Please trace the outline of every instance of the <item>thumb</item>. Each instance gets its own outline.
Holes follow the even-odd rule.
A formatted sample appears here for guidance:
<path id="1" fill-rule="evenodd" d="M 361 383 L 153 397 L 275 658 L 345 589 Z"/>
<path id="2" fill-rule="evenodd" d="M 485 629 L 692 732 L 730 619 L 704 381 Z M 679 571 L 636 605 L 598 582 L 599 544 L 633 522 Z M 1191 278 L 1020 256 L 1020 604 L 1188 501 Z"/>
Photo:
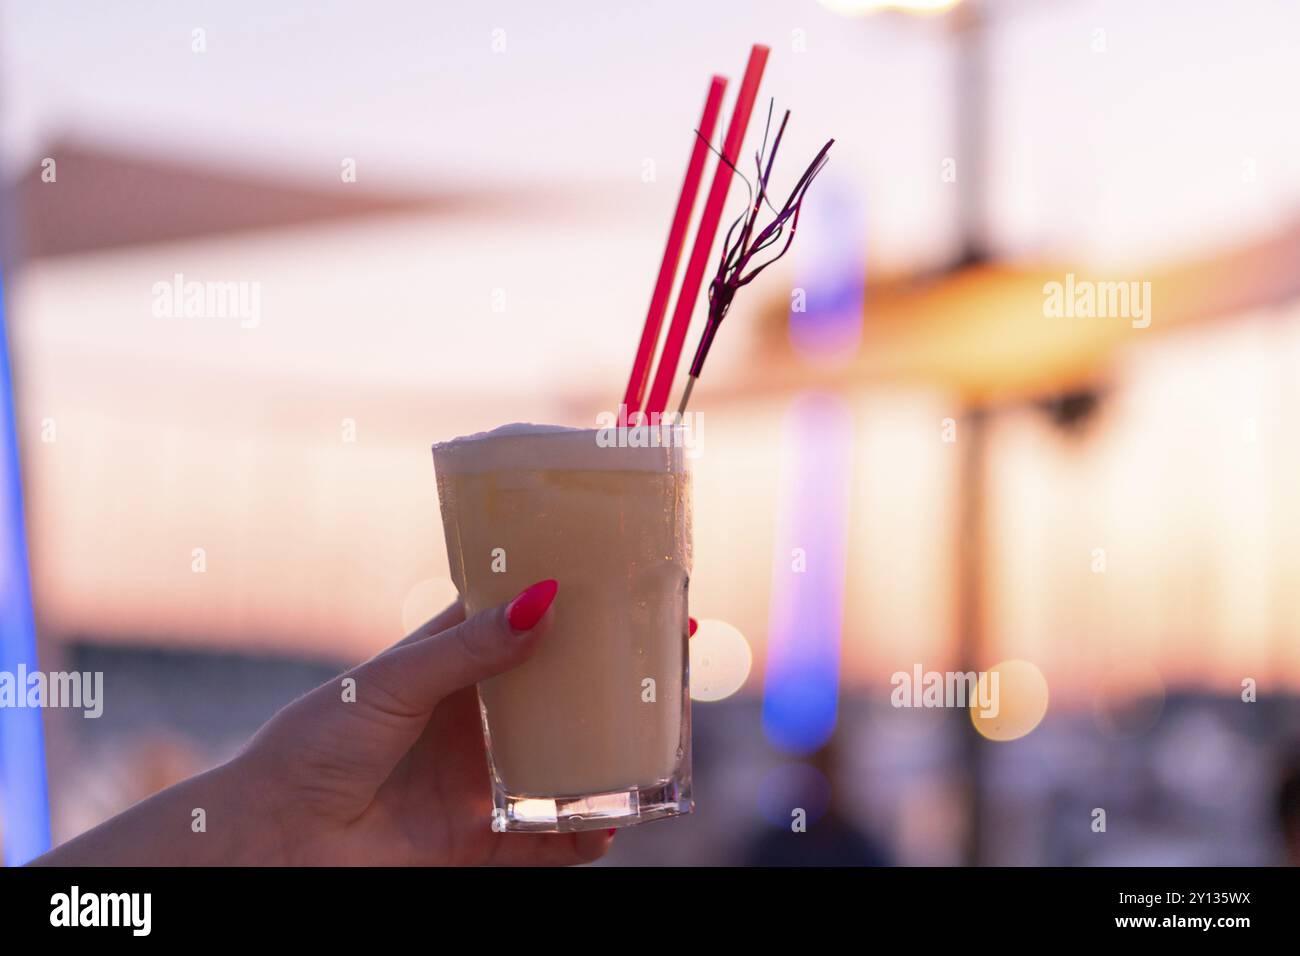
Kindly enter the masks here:
<path id="1" fill-rule="evenodd" d="M 361 785 L 378 786 L 419 739 L 439 702 L 454 692 L 525 662 L 549 626 L 548 611 L 558 592 L 557 582 L 548 579 L 526 589 L 507 604 L 487 609 L 450 628 L 429 635 L 416 634 L 284 708 L 258 733 L 248 750 L 280 763 L 289 755 L 306 756 L 348 769 L 348 778 Z M 339 681 L 353 681 L 351 695 L 340 696 Z"/>
<path id="2" fill-rule="evenodd" d="M 546 579 L 525 589 L 507 604 L 481 611 L 458 625 L 413 642 L 397 645 L 356 669 L 351 675 L 357 679 L 358 703 L 366 700 L 393 716 L 401 716 L 419 720 L 419 731 L 440 700 L 457 690 L 513 668 L 527 659 L 545 628 L 540 626 L 558 591 L 558 582 Z"/>

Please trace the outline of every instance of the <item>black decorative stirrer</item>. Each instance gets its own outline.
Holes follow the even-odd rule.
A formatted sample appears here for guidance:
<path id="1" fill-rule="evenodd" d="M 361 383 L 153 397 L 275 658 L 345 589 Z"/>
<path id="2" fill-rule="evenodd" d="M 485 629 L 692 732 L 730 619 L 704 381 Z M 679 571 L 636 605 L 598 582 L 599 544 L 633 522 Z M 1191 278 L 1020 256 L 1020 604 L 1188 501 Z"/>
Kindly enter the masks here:
<path id="1" fill-rule="evenodd" d="M 707 323 L 692 362 L 689 378 L 677 412 L 679 420 L 683 416 L 693 388 L 718 329 L 729 310 L 738 290 L 752 281 L 760 272 L 786 254 L 795 236 L 801 207 L 809 187 L 828 160 L 828 152 L 835 140 L 828 140 L 798 181 L 781 209 L 775 209 L 767 198 L 771 169 L 791 112 L 786 111 L 768 154 L 767 145 L 773 108 L 770 101 L 763 146 L 756 155 L 757 191 L 745 180 L 752 199 L 749 209 L 732 223 L 725 238 L 719 267 L 709 286 Z M 780 241 L 788 224 L 789 230 L 778 253 L 754 265 L 754 256 Z M 762 230 L 755 233 L 759 212 L 765 206 L 772 210 L 775 216 Z M 727 163 L 744 180 L 743 175 L 719 153 L 721 162 Z"/>

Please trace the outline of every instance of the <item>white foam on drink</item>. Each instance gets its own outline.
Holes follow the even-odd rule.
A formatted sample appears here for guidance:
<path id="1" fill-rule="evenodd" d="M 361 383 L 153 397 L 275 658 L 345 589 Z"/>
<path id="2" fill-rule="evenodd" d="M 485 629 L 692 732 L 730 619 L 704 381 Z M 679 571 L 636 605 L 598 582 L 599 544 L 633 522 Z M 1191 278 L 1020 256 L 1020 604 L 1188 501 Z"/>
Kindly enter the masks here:
<path id="1" fill-rule="evenodd" d="M 620 430 L 617 445 L 607 441 L 614 429 L 583 429 L 546 424 L 512 423 L 494 429 L 433 444 L 436 470 L 444 474 L 515 470 L 558 470 L 684 472 L 684 457 L 681 442 L 652 442 L 656 437 L 648 426 Z"/>

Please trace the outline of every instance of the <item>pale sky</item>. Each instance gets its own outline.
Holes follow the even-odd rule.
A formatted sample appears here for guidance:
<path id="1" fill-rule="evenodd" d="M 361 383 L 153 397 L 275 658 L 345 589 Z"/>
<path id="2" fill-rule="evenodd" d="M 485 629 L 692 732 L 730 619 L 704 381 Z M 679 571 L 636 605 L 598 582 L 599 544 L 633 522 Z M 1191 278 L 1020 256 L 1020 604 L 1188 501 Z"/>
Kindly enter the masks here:
<path id="1" fill-rule="evenodd" d="M 185 154 L 224 164 L 283 169 L 303 181 L 335 182 L 340 157 L 353 155 L 367 184 L 436 185 L 468 179 L 593 182 L 624 188 L 656 221 L 666 221 L 708 76 L 723 71 L 737 85 L 749 43 L 764 41 L 774 48 L 762 93 L 793 109 L 786 172 L 829 136 L 838 138 L 830 173 L 860 190 L 872 263 L 884 269 L 941 258 L 950 239 L 954 186 L 940 180 L 941 162 L 951 154 L 951 101 L 942 18 L 839 18 L 813 0 L 663 0 L 652 5 L 506 0 L 473 3 L 333 2 L 266 5 L 259 2 L 9 3 L 0 4 L 0 123 L 7 167 L 31 161 L 50 137 L 69 132 Z M 1099 266 L 1160 260 L 1278 227 L 1300 206 L 1300 132 L 1290 99 L 1300 84 L 1300 4 L 1255 0 L 1230 3 L 1135 0 L 997 0 L 989 5 L 994 23 L 993 192 L 1000 242 L 1007 251 Z M 207 53 L 191 53 L 191 29 L 206 30 Z M 659 163 L 658 183 L 640 181 L 645 159 Z M 496 29 L 504 30 L 505 52 L 491 51 Z"/>

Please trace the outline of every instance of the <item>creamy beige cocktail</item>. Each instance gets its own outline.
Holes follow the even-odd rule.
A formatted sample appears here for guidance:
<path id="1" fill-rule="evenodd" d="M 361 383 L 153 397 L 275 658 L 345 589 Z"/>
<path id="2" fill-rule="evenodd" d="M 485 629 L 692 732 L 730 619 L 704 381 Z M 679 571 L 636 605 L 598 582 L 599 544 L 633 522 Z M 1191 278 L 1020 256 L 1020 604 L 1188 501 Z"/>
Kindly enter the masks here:
<path id="1" fill-rule="evenodd" d="M 551 624 L 533 657 L 521 667 L 479 684 L 479 692 L 493 786 L 497 830 L 567 830 L 617 826 L 690 811 L 690 736 L 687 661 L 687 589 L 691 560 L 690 483 L 678 429 L 574 430 L 518 425 L 433 446 L 451 574 L 469 614 L 504 602 L 537 581 L 552 578 L 560 582 Z"/>

